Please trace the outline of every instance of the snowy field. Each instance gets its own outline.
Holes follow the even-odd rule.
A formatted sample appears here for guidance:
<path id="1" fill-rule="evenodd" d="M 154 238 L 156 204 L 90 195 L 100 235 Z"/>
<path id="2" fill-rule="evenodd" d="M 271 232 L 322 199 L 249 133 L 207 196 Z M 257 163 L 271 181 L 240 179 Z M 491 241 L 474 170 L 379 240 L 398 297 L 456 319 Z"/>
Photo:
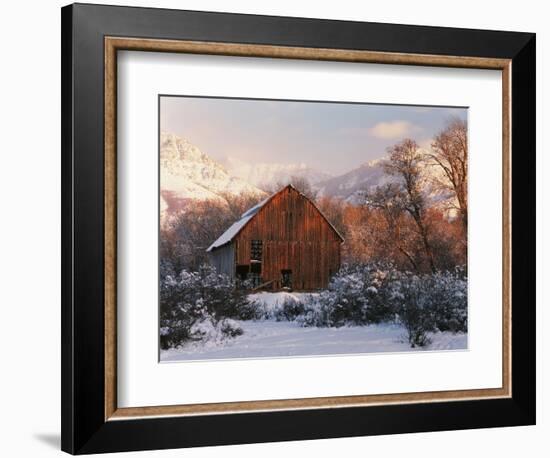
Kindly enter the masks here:
<path id="1" fill-rule="evenodd" d="M 467 334 L 440 333 L 430 334 L 432 340 L 431 344 L 423 348 L 411 348 L 407 341 L 405 330 L 400 326 L 392 324 L 330 328 L 301 327 L 295 322 L 267 320 L 257 321 L 238 321 L 245 334 L 235 338 L 218 341 L 202 342 L 189 344 L 180 348 L 161 351 L 161 361 L 175 361 L 244 358 L 253 358 L 347 354 L 393 352 L 452 350 L 467 349 Z"/>

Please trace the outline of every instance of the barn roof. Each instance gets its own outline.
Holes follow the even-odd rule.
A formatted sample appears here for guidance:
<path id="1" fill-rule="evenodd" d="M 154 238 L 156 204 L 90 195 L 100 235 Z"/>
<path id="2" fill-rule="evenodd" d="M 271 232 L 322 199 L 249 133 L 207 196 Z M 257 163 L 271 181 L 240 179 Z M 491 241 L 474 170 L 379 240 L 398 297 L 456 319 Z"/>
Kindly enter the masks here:
<path id="1" fill-rule="evenodd" d="M 280 190 L 249 209 L 241 215 L 240 219 L 235 222 L 217 239 L 210 245 L 206 251 L 209 252 L 230 242 L 235 238 L 246 225 L 260 210 L 263 207 L 277 195 L 285 189 L 290 188 L 300 192 L 290 184 Z M 309 200 L 342 241 L 344 240 L 340 233 L 334 227 L 317 207 L 314 203 Z"/>
<path id="2" fill-rule="evenodd" d="M 268 197 L 242 214 L 239 220 L 234 223 L 215 241 L 210 246 L 207 250 L 208 252 L 214 249 L 222 246 L 231 241 L 244 227 L 253 217 L 272 197 Z"/>

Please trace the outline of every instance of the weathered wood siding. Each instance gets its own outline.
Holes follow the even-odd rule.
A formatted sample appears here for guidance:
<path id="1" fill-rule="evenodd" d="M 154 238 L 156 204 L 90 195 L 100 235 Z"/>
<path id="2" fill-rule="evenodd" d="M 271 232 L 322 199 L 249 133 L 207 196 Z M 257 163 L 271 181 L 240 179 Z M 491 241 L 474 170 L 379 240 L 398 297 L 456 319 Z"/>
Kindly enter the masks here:
<path id="1" fill-rule="evenodd" d="M 215 267 L 218 273 L 222 273 L 227 275 L 233 280 L 235 276 L 235 254 L 234 245 L 231 243 L 228 244 L 208 253 L 208 256 L 210 264 Z"/>
<path id="2" fill-rule="evenodd" d="M 292 287 L 296 290 L 313 290 L 327 287 L 330 276 L 340 268 L 340 246 L 343 241 L 311 202 L 293 188 L 287 187 L 272 198 L 250 221 L 235 238 L 233 242 L 235 249 L 235 263 L 245 265 L 250 263 L 251 240 L 263 240 L 262 278 L 264 282 L 274 280 L 274 289 L 281 289 L 281 270 L 292 270 Z"/>

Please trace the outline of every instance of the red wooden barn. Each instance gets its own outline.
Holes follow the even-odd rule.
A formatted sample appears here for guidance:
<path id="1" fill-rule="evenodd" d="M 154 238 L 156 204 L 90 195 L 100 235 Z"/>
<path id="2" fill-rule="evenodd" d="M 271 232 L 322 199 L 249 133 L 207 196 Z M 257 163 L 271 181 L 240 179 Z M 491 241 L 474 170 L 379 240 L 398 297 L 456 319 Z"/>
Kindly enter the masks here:
<path id="1" fill-rule="evenodd" d="M 211 263 L 218 271 L 236 279 L 251 279 L 256 287 L 274 290 L 287 288 L 295 290 L 312 290 L 326 288 L 330 278 L 340 267 L 342 237 L 315 205 L 312 201 L 289 184 L 270 197 L 243 213 L 240 219 L 233 224 L 207 249 Z"/>

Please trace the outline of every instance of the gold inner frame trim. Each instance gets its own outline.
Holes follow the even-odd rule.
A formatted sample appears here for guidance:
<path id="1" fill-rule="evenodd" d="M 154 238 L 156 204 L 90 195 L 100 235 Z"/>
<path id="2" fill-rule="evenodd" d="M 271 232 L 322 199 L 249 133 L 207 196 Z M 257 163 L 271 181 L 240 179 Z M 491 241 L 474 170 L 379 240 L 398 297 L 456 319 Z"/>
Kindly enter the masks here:
<path id="1" fill-rule="evenodd" d="M 472 400 L 511 397 L 511 229 L 511 60 L 505 59 L 396 53 L 350 50 L 243 44 L 113 37 L 104 38 L 104 108 L 104 148 L 105 178 L 104 201 L 105 229 L 104 235 L 105 249 L 105 285 L 105 355 L 104 408 L 106 421 L 135 419 L 147 417 L 243 413 L 266 411 L 352 407 L 393 404 Z M 502 387 L 498 388 L 369 395 L 364 395 L 236 402 L 117 408 L 117 315 L 116 311 L 117 233 L 116 217 L 117 207 L 117 147 L 116 143 L 117 121 L 117 50 L 253 57 L 388 64 L 487 69 L 500 70 L 502 74 L 502 156 L 503 244 L 502 248 L 503 264 L 502 315 L 503 319 L 502 340 Z"/>

